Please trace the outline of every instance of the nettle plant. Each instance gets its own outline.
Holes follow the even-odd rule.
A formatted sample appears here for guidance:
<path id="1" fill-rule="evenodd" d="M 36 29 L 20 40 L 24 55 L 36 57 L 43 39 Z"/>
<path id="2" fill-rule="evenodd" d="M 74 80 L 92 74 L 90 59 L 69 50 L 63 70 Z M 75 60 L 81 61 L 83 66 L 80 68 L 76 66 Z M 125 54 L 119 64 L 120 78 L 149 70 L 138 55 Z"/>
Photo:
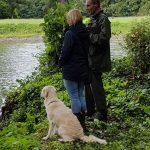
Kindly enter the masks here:
<path id="1" fill-rule="evenodd" d="M 134 27 L 132 29 L 130 33 L 128 34 L 127 35 L 125 40 L 127 45 L 127 49 L 129 50 L 129 54 L 131 55 L 132 59 L 132 64 L 133 70 L 135 74 L 144 74 L 149 72 L 150 70 L 150 22 L 149 20 L 150 18 L 146 18 L 148 19 L 144 19 Z"/>
<path id="2" fill-rule="evenodd" d="M 66 17 L 66 13 L 69 9 L 69 5 L 57 4 L 56 8 L 51 8 L 48 13 L 44 18 L 44 23 L 42 24 L 45 35 L 44 37 L 44 41 L 46 45 L 46 47 L 45 51 L 41 57 L 40 58 L 40 70 L 49 75 L 50 74 L 58 71 L 57 64 L 58 58 L 60 54 L 64 36 L 64 31 L 67 25 L 65 15 Z"/>

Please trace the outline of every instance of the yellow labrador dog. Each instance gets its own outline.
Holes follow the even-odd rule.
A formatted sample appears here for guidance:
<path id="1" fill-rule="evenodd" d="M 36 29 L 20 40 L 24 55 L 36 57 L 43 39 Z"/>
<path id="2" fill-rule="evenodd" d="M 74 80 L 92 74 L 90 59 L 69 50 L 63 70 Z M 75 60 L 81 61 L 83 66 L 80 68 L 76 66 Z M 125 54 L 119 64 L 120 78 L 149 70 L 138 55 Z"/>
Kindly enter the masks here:
<path id="1" fill-rule="evenodd" d="M 41 96 L 45 98 L 44 103 L 44 104 L 46 108 L 46 111 L 49 122 L 49 128 L 47 136 L 43 138 L 43 140 L 47 140 L 50 137 L 56 133 L 61 137 L 60 141 L 65 141 L 63 142 L 69 141 L 73 141 L 78 139 L 83 141 L 86 142 L 97 142 L 101 144 L 106 144 L 108 143 L 104 140 L 91 135 L 89 136 L 85 136 L 83 132 L 83 130 L 77 118 L 68 107 L 65 106 L 63 102 L 60 101 L 57 97 L 56 93 L 56 89 L 52 86 L 46 86 L 42 89 Z"/>

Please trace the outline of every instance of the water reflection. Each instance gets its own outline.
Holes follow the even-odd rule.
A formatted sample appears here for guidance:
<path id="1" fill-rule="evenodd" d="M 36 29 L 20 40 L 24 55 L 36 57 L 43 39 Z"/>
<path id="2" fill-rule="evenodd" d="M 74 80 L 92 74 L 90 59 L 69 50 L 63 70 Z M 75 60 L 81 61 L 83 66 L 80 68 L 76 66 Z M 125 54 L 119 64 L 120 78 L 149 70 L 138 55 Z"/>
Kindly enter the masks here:
<path id="1" fill-rule="evenodd" d="M 2 104 L 3 98 L 2 98 L 5 91 L 7 91 L 10 87 L 15 86 L 17 85 L 16 80 L 17 79 L 24 79 L 27 75 L 31 75 L 31 73 L 34 69 L 34 68 L 38 66 L 38 61 L 36 57 L 34 56 L 37 55 L 39 53 L 41 53 L 44 48 L 44 45 L 42 41 L 41 42 L 35 43 L 18 43 L 12 44 L 14 43 L 8 43 L 0 44 L 0 105 Z"/>
<path id="2" fill-rule="evenodd" d="M 120 58 L 124 56 L 126 56 L 127 53 L 125 49 L 124 48 L 124 42 L 122 38 L 121 37 L 117 38 L 116 37 L 112 37 L 110 41 L 110 46 L 111 54 L 111 58 Z"/>

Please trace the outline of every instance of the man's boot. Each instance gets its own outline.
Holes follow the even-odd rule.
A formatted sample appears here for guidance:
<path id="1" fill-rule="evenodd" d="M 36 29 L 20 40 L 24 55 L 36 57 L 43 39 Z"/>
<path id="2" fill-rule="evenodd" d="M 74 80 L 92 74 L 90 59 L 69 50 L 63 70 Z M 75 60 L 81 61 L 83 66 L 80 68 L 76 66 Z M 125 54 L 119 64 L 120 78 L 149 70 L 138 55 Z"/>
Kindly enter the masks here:
<path id="1" fill-rule="evenodd" d="M 91 117 L 94 119 L 99 119 L 97 120 L 101 121 L 107 122 L 107 112 L 100 113 L 98 112 L 96 113 Z"/>

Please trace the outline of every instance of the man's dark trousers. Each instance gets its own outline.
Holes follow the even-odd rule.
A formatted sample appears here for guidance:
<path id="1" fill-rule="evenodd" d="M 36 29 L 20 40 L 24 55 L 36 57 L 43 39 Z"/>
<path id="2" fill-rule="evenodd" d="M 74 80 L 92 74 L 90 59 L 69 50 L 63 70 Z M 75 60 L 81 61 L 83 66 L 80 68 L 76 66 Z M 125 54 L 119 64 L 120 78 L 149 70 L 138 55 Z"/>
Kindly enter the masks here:
<path id="1" fill-rule="evenodd" d="M 91 84 L 85 85 L 85 93 L 87 109 L 87 115 L 92 116 L 95 112 L 95 106 L 96 108 L 96 113 L 100 113 L 102 116 L 107 117 L 107 110 L 106 101 L 106 97 L 103 85 L 102 78 L 102 73 L 100 72 L 92 72 L 92 77 Z"/>

